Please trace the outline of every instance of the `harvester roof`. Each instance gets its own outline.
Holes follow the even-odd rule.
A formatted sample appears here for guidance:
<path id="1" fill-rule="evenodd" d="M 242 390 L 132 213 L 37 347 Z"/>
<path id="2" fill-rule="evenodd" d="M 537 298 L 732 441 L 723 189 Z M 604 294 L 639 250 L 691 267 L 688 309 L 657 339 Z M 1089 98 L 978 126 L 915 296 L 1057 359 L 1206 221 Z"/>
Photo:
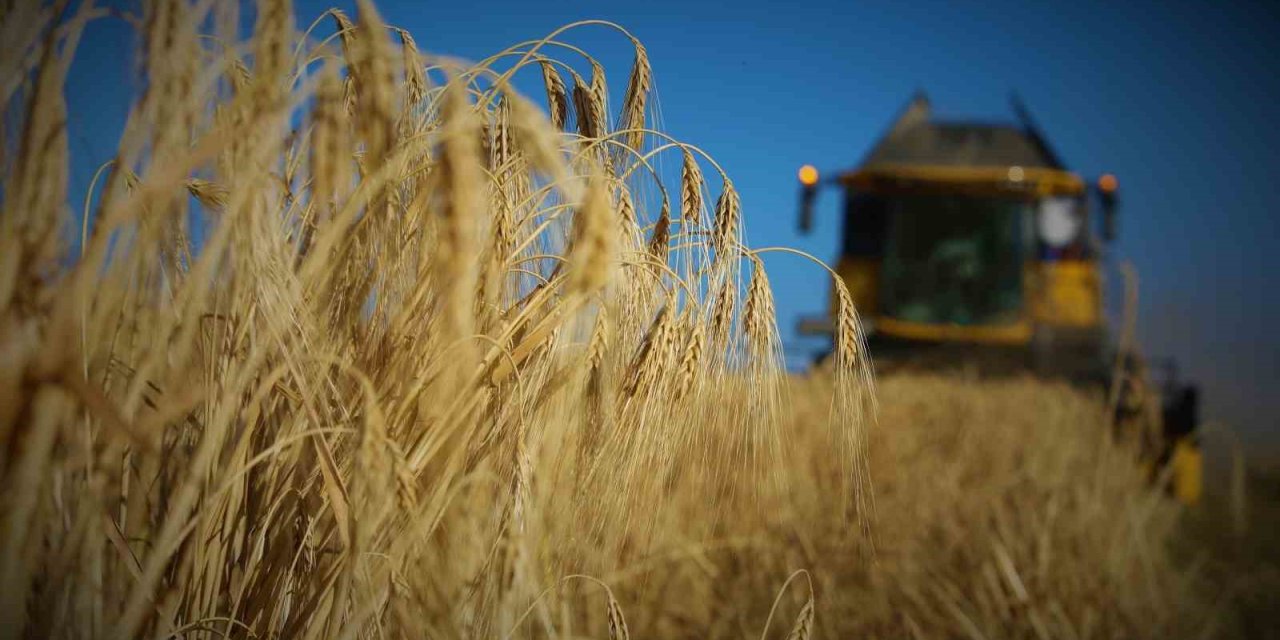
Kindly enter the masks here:
<path id="1" fill-rule="evenodd" d="M 841 174 L 839 180 L 847 187 L 884 192 L 918 193 L 924 190 L 940 190 L 944 192 L 1009 193 L 1038 196 L 1059 195 L 1077 195 L 1083 192 L 1084 184 L 1078 176 L 1068 171 L 1044 139 L 1027 111 L 1015 97 L 1013 107 L 1018 121 L 1011 123 L 978 123 L 966 121 L 942 121 L 931 118 L 929 99 L 922 93 L 917 95 L 856 169 Z"/>
<path id="2" fill-rule="evenodd" d="M 940 167 L 1004 167 L 1019 166 L 1029 168 L 1063 169 L 1061 162 L 1041 137 L 1023 108 L 1014 102 L 1021 123 L 978 123 L 958 121 L 939 121 L 931 118 L 929 101 L 925 95 L 919 93 L 867 156 L 861 167 L 892 165 L 918 165 Z"/>

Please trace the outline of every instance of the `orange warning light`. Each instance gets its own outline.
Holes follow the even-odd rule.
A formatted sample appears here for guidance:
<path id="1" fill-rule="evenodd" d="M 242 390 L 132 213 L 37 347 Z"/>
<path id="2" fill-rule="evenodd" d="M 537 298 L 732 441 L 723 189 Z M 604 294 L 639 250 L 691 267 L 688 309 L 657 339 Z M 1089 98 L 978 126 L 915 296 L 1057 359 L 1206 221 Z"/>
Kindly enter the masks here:
<path id="1" fill-rule="evenodd" d="M 809 187 L 816 185 L 819 180 L 819 172 L 814 166 L 806 164 L 799 169 L 798 176 L 800 181 L 804 186 Z"/>

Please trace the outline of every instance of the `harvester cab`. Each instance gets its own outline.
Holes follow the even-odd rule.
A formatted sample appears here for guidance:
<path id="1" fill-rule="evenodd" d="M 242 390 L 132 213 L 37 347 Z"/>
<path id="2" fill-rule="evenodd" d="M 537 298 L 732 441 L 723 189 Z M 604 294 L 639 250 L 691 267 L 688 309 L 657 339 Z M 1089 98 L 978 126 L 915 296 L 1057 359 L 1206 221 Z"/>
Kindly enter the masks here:
<path id="1" fill-rule="evenodd" d="M 1117 360 L 1104 313 L 1101 268 L 1105 244 L 1114 238 L 1119 191 L 1116 177 L 1108 173 L 1088 182 L 1066 168 L 1021 103 L 1014 98 L 1015 122 L 989 123 L 936 120 L 925 95 L 917 95 L 857 167 L 825 179 L 814 166 L 800 169 L 799 229 L 811 230 L 814 203 L 821 188 L 834 185 L 844 189 L 843 226 L 836 269 L 853 298 L 866 325 L 869 347 L 879 369 L 967 367 L 999 373 L 1024 371 L 1110 388 Z M 1165 460 L 1181 444 L 1194 443 L 1191 435 L 1152 425 L 1162 435 L 1158 457 Z M 831 335 L 834 307 L 822 316 L 802 319 L 798 328 L 802 335 Z M 1178 493 L 1189 502 L 1200 492 L 1196 489 Z M 1179 389 L 1161 397 L 1186 397 Z"/>

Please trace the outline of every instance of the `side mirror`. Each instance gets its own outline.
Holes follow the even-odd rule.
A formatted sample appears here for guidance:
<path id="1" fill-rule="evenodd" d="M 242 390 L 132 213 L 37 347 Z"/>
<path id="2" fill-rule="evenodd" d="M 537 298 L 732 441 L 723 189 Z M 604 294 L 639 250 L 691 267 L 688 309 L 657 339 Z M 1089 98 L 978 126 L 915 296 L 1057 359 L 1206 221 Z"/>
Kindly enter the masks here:
<path id="1" fill-rule="evenodd" d="M 1102 238 L 1109 243 L 1116 238 L 1116 215 L 1118 182 L 1113 174 L 1104 174 L 1097 180 L 1097 187 L 1102 217 Z"/>
<path id="2" fill-rule="evenodd" d="M 813 213 L 813 205 L 817 189 L 813 186 L 802 186 L 800 192 L 799 213 L 798 228 L 800 233 L 805 234 L 809 233 L 812 227 Z"/>
<path id="3" fill-rule="evenodd" d="M 813 204 L 816 196 L 819 179 L 819 174 L 816 168 L 811 165 L 804 165 L 799 170 L 798 177 L 801 184 L 798 217 L 798 228 L 800 233 L 805 234 L 811 230 L 813 218 Z"/>

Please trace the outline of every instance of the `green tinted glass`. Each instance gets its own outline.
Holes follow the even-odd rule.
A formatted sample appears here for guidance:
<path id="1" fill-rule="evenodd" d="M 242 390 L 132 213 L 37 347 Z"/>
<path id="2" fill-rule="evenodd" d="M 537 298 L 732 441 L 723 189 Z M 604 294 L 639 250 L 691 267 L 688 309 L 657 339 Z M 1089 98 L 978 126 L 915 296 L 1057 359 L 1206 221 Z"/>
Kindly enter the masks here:
<path id="1" fill-rule="evenodd" d="M 890 215 L 883 267 L 882 296 L 884 312 L 891 317 L 914 322 L 968 325 L 1007 324 L 1018 320 L 1022 303 L 1023 225 L 1027 204 L 1019 200 L 954 196 L 906 196 L 896 199 Z"/>

